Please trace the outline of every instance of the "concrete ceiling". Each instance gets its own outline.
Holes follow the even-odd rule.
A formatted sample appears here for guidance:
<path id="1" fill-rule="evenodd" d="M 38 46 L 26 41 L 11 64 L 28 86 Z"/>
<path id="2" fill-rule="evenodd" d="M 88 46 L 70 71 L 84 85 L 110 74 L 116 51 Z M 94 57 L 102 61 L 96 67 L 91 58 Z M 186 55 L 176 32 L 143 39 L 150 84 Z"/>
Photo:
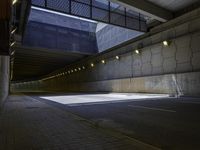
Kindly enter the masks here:
<path id="1" fill-rule="evenodd" d="M 79 60 L 82 58 L 87 56 L 87 55 L 79 53 L 68 52 L 61 50 L 57 50 L 41 49 L 36 49 L 19 46 L 14 46 L 15 52 L 13 66 L 13 77 L 12 81 L 19 81 L 32 79 L 36 79 L 40 77 L 48 74 L 54 71 L 59 68 L 61 68 L 71 63 Z"/>
<path id="2" fill-rule="evenodd" d="M 173 12 L 176 12 L 189 6 L 197 2 L 199 2 L 199 0 L 146 0 L 156 5 L 166 9 Z"/>

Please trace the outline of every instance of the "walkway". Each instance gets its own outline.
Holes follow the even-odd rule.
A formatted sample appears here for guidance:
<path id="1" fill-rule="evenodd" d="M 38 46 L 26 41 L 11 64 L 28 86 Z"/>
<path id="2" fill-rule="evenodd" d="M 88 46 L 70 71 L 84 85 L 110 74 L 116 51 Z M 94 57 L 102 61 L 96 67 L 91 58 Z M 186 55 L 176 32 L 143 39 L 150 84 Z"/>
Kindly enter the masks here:
<path id="1" fill-rule="evenodd" d="M 0 150 L 64 150 L 145 150 L 158 149 L 150 145 L 143 143 L 132 138 L 127 137 L 118 133 L 104 129 L 100 127 L 96 126 L 88 121 L 73 114 L 53 105 L 47 104 L 27 96 L 19 95 L 11 95 L 8 99 L 5 105 L 5 109 L 0 116 Z"/>

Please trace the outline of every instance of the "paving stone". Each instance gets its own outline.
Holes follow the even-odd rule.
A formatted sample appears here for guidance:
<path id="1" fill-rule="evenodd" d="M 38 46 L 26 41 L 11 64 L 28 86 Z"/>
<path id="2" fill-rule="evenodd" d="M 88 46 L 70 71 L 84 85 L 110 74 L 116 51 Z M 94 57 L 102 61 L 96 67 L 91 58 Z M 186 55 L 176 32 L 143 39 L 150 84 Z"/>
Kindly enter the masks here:
<path id="1" fill-rule="evenodd" d="M 177 72 L 181 72 L 192 71 L 192 67 L 190 62 L 185 62 L 187 63 L 178 63 L 177 66 L 176 70 Z"/>
<path id="2" fill-rule="evenodd" d="M 168 58 L 164 59 L 163 65 L 164 73 L 172 73 L 176 71 L 176 62 L 175 57 L 170 57 L 172 58 Z"/>
<path id="3" fill-rule="evenodd" d="M 151 63 L 153 67 L 158 67 L 162 66 L 163 60 L 162 54 L 160 53 L 156 53 L 158 54 L 153 54 L 152 57 Z"/>
<path id="4" fill-rule="evenodd" d="M 165 47 L 164 46 L 162 50 L 163 56 L 164 58 L 175 57 L 176 49 L 174 42 L 172 42 L 170 46 Z"/>
<path id="5" fill-rule="evenodd" d="M 189 23 L 185 23 L 176 27 L 175 28 L 176 36 L 180 36 L 186 34 L 188 32 L 189 28 Z"/>
<path id="6" fill-rule="evenodd" d="M 191 48 L 193 52 L 200 52 L 200 33 L 197 33 L 192 35 L 191 44 Z"/>
<path id="7" fill-rule="evenodd" d="M 196 52 L 198 53 L 193 53 L 192 64 L 194 68 L 192 69 L 199 70 L 200 68 L 200 52 Z"/>
<path id="8" fill-rule="evenodd" d="M 192 52 L 191 51 L 189 48 L 190 47 L 181 47 L 183 48 L 178 48 L 176 55 L 177 64 L 178 63 L 185 63 L 190 61 L 191 59 Z"/>
<path id="9" fill-rule="evenodd" d="M 143 49 L 142 52 L 141 57 L 142 55 L 142 62 L 145 63 L 152 61 L 151 60 L 151 53 L 150 49 L 146 48 L 147 49 Z"/>
<path id="10" fill-rule="evenodd" d="M 157 44 L 153 46 L 151 46 L 151 50 L 152 54 L 154 54 L 161 53 L 162 49 L 162 44 Z"/>
<path id="11" fill-rule="evenodd" d="M 134 142 L 125 136 L 121 136 L 109 133 L 100 128 L 95 128 L 92 124 L 88 123 L 81 118 L 63 110 L 53 105 L 47 104 L 39 101 L 27 96 L 9 96 L 4 109 L 0 117 L 0 149 L 3 150 L 69 150 L 117 150 L 132 149 L 140 150 L 147 149 L 153 149 L 147 145 L 142 145 L 136 142 Z"/>
<path id="12" fill-rule="evenodd" d="M 143 63 L 142 70 L 142 74 L 145 75 L 151 75 L 152 67 L 150 63 L 145 63 L 144 65 Z"/>

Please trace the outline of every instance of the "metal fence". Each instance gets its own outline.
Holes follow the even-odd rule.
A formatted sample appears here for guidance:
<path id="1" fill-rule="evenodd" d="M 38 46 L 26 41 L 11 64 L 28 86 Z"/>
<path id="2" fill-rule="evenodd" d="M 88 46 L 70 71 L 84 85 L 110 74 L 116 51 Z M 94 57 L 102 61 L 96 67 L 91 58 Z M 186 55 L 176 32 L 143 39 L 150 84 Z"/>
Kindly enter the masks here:
<path id="1" fill-rule="evenodd" d="M 59 12 L 89 19 L 93 20 L 123 27 L 139 31 L 145 32 L 147 31 L 147 27 L 146 22 L 143 16 L 131 10 L 117 4 L 109 1 L 107 0 L 32 0 L 32 6 L 34 6 L 51 10 Z"/>

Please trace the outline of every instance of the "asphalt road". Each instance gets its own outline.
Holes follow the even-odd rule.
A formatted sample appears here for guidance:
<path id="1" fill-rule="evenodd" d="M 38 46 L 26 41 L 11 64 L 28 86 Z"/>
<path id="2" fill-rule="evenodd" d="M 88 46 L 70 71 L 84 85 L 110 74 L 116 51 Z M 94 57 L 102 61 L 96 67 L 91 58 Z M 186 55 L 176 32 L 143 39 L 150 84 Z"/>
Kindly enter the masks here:
<path id="1" fill-rule="evenodd" d="M 200 99 L 184 98 L 154 98 L 146 100 L 141 99 L 137 101 L 133 100 L 114 102 L 97 103 L 78 104 L 77 105 L 63 104 L 42 99 L 38 97 L 33 97 L 42 101 L 61 108 L 67 111 L 69 111 L 89 120 L 95 122 L 96 125 L 121 133 L 145 143 L 150 144 L 159 148 L 169 150 L 181 150 L 185 149 L 190 150 L 196 150 L 200 149 Z"/>

